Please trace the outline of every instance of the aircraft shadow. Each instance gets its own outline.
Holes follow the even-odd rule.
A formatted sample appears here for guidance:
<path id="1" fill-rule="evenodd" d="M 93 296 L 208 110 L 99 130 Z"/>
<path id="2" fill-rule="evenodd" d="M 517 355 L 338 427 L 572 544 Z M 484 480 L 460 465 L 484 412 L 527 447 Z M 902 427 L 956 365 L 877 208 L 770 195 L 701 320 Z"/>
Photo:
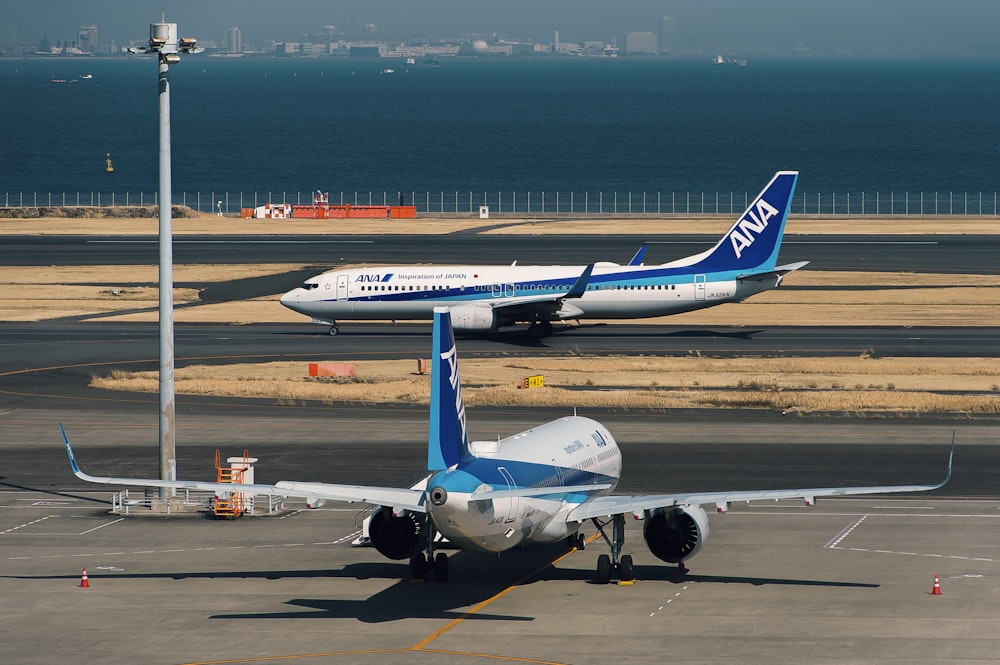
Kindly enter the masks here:
<path id="1" fill-rule="evenodd" d="M 323 270 L 311 267 L 279 274 L 232 280 L 208 285 L 200 290 L 198 296 L 201 303 L 219 303 L 281 294 L 301 285 L 308 278 L 316 275 Z M 177 283 L 177 287 L 199 288 L 202 284 Z"/>
<path id="2" fill-rule="evenodd" d="M 59 497 L 68 498 L 100 504 L 106 506 L 111 504 L 108 500 L 73 494 L 66 492 L 43 489 L 35 487 L 26 486 L 14 483 L 5 482 L 5 477 L 0 476 L 0 487 L 6 487 L 14 489 L 34 492 Z"/>
<path id="3" fill-rule="evenodd" d="M 459 553 L 451 557 L 451 581 L 443 584 L 427 581 L 414 582 L 401 578 L 406 572 L 406 564 L 385 561 L 348 564 L 340 569 L 324 569 L 139 573 L 96 571 L 91 576 L 91 583 L 99 585 L 102 580 L 167 580 L 256 579 L 260 580 L 307 579 L 395 580 L 394 584 L 366 598 L 358 599 L 323 598 L 293 598 L 284 602 L 290 609 L 277 612 L 246 612 L 208 615 L 210 619 L 347 619 L 376 624 L 415 618 L 451 620 L 463 617 L 469 620 L 531 622 L 536 617 L 482 612 L 468 615 L 468 609 L 488 600 L 510 586 L 523 586 L 542 582 L 563 581 L 596 585 L 593 569 L 552 566 L 553 549 L 511 551 L 500 559 Z M 881 585 L 860 582 L 682 573 L 668 565 L 637 565 L 634 571 L 638 583 L 663 582 L 673 584 L 687 583 L 873 589 Z M 45 580 L 76 580 L 78 575 L 4 575 L 0 579 Z"/>

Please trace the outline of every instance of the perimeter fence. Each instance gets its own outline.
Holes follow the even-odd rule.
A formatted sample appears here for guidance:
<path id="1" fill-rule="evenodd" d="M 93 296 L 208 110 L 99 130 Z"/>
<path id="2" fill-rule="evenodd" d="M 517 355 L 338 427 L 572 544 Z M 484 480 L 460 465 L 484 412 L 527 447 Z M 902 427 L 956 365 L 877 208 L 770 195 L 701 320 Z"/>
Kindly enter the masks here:
<path id="1" fill-rule="evenodd" d="M 356 192 L 330 194 L 329 203 L 335 205 L 413 205 L 419 214 L 479 214 L 481 206 L 489 207 L 489 214 L 528 215 L 688 215 L 739 214 L 750 204 L 752 193 L 662 192 L 647 193 L 569 192 L 415 192 Z M 997 192 L 877 192 L 799 193 L 793 200 L 791 214 L 843 216 L 897 216 L 922 215 L 945 216 L 996 216 L 1000 210 Z M 237 216 L 241 209 L 271 204 L 310 205 L 314 192 L 253 192 L 175 192 L 172 204 L 187 206 L 201 212 Z M 50 192 L 4 193 L 3 207 L 158 206 L 158 193 L 109 192 L 56 193 Z"/>

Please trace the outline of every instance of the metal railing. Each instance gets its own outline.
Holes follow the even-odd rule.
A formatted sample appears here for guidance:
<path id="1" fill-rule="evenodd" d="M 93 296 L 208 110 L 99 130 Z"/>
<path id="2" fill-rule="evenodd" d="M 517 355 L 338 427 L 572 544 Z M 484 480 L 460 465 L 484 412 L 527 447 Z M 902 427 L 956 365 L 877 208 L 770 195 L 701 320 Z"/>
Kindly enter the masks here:
<path id="1" fill-rule="evenodd" d="M 147 491 L 130 493 L 128 489 L 112 494 L 112 513 L 128 515 L 134 510 L 141 509 L 145 512 L 151 510 L 154 504 L 160 504 L 165 514 L 171 514 L 176 508 L 183 512 L 201 509 L 211 510 L 215 496 L 213 492 L 195 491 L 187 489 L 180 491 L 169 501 L 162 501 L 157 492 Z M 253 495 L 246 499 L 246 514 L 254 515 L 255 509 L 266 510 L 266 514 L 273 514 L 284 510 L 284 495 Z"/>
<path id="2" fill-rule="evenodd" d="M 720 214 L 735 215 L 746 209 L 751 193 L 665 192 L 506 192 L 502 191 L 458 192 L 332 192 L 329 199 L 331 205 L 414 205 L 419 214 L 477 214 L 482 206 L 488 207 L 490 214 L 531 215 L 711 215 Z M 794 197 L 791 214 L 843 216 L 883 215 L 994 216 L 1000 214 L 998 192 L 877 192 L 801 193 Z M 313 192 L 253 192 L 175 192 L 172 203 L 202 212 L 231 216 L 239 214 L 240 210 L 270 204 L 311 205 Z M 158 205 L 158 195 L 154 193 L 112 192 L 67 193 L 39 192 L 3 194 L 4 208 L 71 207 L 125 207 Z"/>

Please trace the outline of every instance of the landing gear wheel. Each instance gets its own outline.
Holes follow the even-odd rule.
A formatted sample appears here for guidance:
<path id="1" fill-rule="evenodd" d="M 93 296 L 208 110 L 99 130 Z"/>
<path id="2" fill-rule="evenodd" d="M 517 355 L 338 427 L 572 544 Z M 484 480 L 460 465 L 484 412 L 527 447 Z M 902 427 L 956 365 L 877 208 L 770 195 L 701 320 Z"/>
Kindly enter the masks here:
<path id="1" fill-rule="evenodd" d="M 329 329 L 328 331 L 328 335 L 331 336 L 337 336 L 339 333 L 339 329 L 336 325 L 332 325 Z"/>
<path id="2" fill-rule="evenodd" d="M 543 321 L 539 324 L 541 331 L 541 336 L 544 337 L 551 336 L 553 332 L 553 327 L 551 322 L 547 321 Z"/>
<path id="3" fill-rule="evenodd" d="M 606 554 L 601 554 L 597 559 L 596 582 L 599 584 L 606 584 L 610 581 L 611 569 L 611 563 L 610 556 Z"/>
<path id="4" fill-rule="evenodd" d="M 422 580 L 426 577 L 428 568 L 427 561 L 423 554 L 416 554 L 411 557 L 409 561 L 410 579 L 413 580 Z"/>
<path id="5" fill-rule="evenodd" d="M 434 575 L 435 581 L 439 583 L 444 583 L 448 581 L 449 571 L 449 561 L 447 556 L 444 552 L 436 554 L 432 569 Z"/>
<path id="6" fill-rule="evenodd" d="M 580 533 L 576 535 L 576 548 L 580 551 L 584 551 L 586 546 L 586 538 L 585 534 Z"/>
<path id="7" fill-rule="evenodd" d="M 630 582 L 634 580 L 633 560 L 631 555 L 626 554 L 621 556 L 619 563 L 619 580 L 625 582 Z"/>

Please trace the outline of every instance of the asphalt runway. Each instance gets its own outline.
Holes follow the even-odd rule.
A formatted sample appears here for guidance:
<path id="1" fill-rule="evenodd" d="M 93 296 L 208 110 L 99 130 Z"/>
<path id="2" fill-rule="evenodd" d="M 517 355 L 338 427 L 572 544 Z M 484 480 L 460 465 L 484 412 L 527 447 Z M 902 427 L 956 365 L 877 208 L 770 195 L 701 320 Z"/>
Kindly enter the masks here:
<path id="1" fill-rule="evenodd" d="M 112 487 L 94 487 L 71 476 L 57 426 L 64 422 L 84 470 L 101 475 L 156 476 L 158 407 L 155 396 L 98 392 L 85 387 L 91 373 L 120 367 L 155 368 L 159 337 L 153 325 L 64 322 L 0 324 L 0 583 L 3 663 L 101 662 L 107 665 L 244 662 L 335 663 L 607 663 L 878 663 L 995 662 L 1000 656 L 994 615 L 1000 586 L 999 422 L 956 418 L 790 418 L 768 412 L 580 412 L 606 423 L 625 455 L 620 493 L 935 482 L 943 477 L 952 432 L 957 440 L 953 480 L 935 494 L 827 500 L 812 508 L 787 502 L 735 506 L 727 515 L 711 515 L 711 537 L 685 577 L 651 557 L 642 540 L 640 522 L 629 522 L 626 550 L 636 557 L 637 585 L 626 587 L 592 585 L 596 557 L 608 548 L 599 541 L 565 557 L 559 549 L 518 550 L 497 558 L 455 552 L 449 585 L 402 582 L 405 566 L 348 544 L 357 534 L 360 507 L 335 503 L 310 512 L 291 502 L 287 515 L 218 522 L 195 516 L 121 518 L 107 514 Z M 297 404 L 181 396 L 177 403 L 179 476 L 214 480 L 214 453 L 258 456 L 257 481 L 293 479 L 408 486 L 424 470 L 426 415 L 424 408 Z M 580 327 L 537 342 L 517 333 L 459 340 L 460 357 L 587 353 L 836 354 L 991 356 L 997 347 L 998 329 L 705 329 L 617 325 Z M 426 357 L 430 326 L 351 325 L 331 339 L 319 325 L 177 326 L 177 363 L 284 359 L 318 360 Z M 908 270 L 995 273 L 995 240 L 968 238 L 952 245 L 809 245 L 807 259 L 828 250 L 830 265 L 858 267 L 873 256 Z M 330 250 L 326 237 L 313 246 L 240 243 L 224 250 L 210 243 L 177 251 L 177 262 L 316 262 Z M 3 244 L 0 257 L 51 263 L 150 263 L 137 247 L 45 244 Z M 559 410 L 472 409 L 468 417 L 473 438 L 493 439 L 563 415 Z M 478 251 L 480 238 L 467 236 L 444 248 L 436 237 L 394 241 L 400 256 L 418 257 L 426 250 L 465 257 Z M 542 263 L 563 252 L 562 239 L 546 237 L 495 245 L 497 262 L 522 250 Z M 592 239 L 565 241 L 578 262 L 592 247 Z M 636 241 L 604 246 L 629 259 Z M 78 588 L 82 567 L 89 568 L 91 589 Z M 789 244 L 781 260 L 797 260 L 798 245 Z M 942 596 L 931 595 L 933 575 L 940 575 Z M 356 256 L 381 250 L 360 245 Z"/>
<path id="2" fill-rule="evenodd" d="M 651 244 L 646 256 L 647 263 L 663 263 L 711 248 L 718 238 L 710 236 L 666 234 L 652 237 L 616 235 L 600 236 L 600 254 L 596 254 L 593 236 L 478 235 L 472 230 L 448 235 L 252 236 L 177 236 L 174 241 L 174 259 L 176 264 L 223 264 L 284 263 L 314 266 L 319 271 L 345 264 L 477 263 L 503 265 L 516 260 L 521 264 L 585 264 L 597 261 L 627 262 L 643 242 Z M 786 235 L 782 245 L 779 261 L 785 263 L 808 260 L 811 270 L 845 270 L 996 274 L 1000 269 L 996 261 L 1000 243 L 1000 235 L 879 236 L 875 235 Z M 155 236 L 6 236 L 0 246 L 0 265 L 148 265 L 157 263 L 158 250 Z"/>

